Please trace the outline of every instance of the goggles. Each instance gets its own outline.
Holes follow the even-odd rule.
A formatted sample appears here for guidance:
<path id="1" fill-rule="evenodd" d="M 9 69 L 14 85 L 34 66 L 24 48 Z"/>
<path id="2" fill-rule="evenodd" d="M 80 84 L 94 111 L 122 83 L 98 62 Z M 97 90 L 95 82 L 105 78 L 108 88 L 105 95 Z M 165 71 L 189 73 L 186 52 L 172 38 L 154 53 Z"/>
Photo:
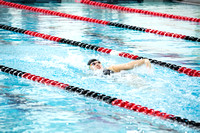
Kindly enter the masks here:
<path id="1" fill-rule="evenodd" d="M 93 62 L 89 65 L 95 66 L 97 63 L 100 64 L 102 63 L 99 61 L 94 61 L 96 62 Z"/>

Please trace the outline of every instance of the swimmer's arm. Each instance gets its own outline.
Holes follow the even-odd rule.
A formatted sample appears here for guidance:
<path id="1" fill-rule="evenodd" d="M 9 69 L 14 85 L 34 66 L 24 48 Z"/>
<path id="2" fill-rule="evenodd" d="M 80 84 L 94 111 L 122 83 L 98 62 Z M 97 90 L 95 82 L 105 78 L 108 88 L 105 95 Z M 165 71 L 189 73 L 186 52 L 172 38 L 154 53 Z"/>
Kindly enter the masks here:
<path id="1" fill-rule="evenodd" d="M 132 61 L 124 64 L 114 65 L 113 65 L 107 68 L 115 72 L 120 72 L 122 70 L 128 70 L 132 69 L 137 66 L 142 66 L 140 65 L 146 64 L 147 67 L 151 68 L 151 64 L 149 60 L 147 59 L 140 59 L 142 60 Z"/>

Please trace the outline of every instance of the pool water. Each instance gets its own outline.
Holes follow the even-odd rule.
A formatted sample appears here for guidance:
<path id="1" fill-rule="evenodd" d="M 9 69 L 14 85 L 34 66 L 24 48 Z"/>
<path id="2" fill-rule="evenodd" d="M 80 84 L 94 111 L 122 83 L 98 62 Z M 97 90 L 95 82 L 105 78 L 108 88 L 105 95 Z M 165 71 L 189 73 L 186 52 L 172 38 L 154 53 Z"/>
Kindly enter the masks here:
<path id="1" fill-rule="evenodd" d="M 96 74 L 88 70 L 87 61 L 92 58 L 97 58 L 106 66 L 125 63 L 132 60 L 110 55 L 81 48 L 37 38 L 0 29 L 0 64 L 30 73 L 86 89 L 92 90 L 101 93 L 139 104 L 143 106 L 199 122 L 200 120 L 200 79 L 197 77 L 190 77 L 184 74 L 180 74 L 173 70 L 152 64 L 152 69 L 148 70 L 144 66 L 120 73 L 114 74 L 108 77 Z M 57 88 L 47 86 L 0 72 L 0 131 L 5 132 L 107 132 L 158 132 L 162 133 L 167 132 L 198 132 L 198 130 L 150 116 L 109 105 L 99 101 L 63 91 Z M 80 21 L 37 13 L 8 7 L 4 6 L 0 6 L 0 23 L 11 26 L 25 29 L 69 39 L 129 53 L 179 65 L 198 70 L 200 70 L 200 43 L 166 37 L 135 31 Z M 65 3 L 32 4 L 28 5 L 66 13 L 132 25 L 177 33 L 199 37 L 200 33 L 200 25 L 193 22 L 181 21 L 170 19 L 129 13 L 97 7 L 71 2 Z M 132 3 L 124 4 L 122 3 L 118 5 L 136 8 L 192 17 L 200 18 L 200 13 L 199 6 L 188 5 L 173 3 Z"/>

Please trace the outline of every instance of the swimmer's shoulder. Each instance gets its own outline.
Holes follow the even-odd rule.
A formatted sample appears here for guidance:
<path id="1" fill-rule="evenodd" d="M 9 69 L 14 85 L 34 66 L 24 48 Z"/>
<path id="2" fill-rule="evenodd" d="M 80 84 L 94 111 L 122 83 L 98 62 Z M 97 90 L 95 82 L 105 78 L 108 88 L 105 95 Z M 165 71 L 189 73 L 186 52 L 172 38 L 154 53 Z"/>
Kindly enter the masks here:
<path id="1" fill-rule="evenodd" d="M 110 66 L 107 68 L 105 68 L 114 72 L 121 72 L 119 70 L 114 67 L 116 66 Z"/>

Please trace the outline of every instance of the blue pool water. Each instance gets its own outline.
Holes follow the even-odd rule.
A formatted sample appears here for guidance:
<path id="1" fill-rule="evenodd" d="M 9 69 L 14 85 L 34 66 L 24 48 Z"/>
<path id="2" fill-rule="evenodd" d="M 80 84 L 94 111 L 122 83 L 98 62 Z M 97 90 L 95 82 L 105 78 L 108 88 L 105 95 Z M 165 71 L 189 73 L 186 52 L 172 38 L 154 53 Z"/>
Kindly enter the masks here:
<path id="1" fill-rule="evenodd" d="M 108 66 L 114 64 L 127 63 L 129 59 L 113 56 L 81 48 L 37 38 L 0 29 L 0 64 L 68 84 L 102 93 L 157 110 L 199 122 L 200 120 L 200 79 L 196 77 L 190 77 L 184 74 L 180 74 L 175 71 L 153 64 L 151 72 L 144 67 L 137 68 L 107 77 L 101 76 L 91 73 L 86 63 L 90 58 L 97 58 L 103 62 L 104 66 Z M 157 132 L 161 133 L 168 132 L 198 132 L 198 130 L 186 127 L 177 123 L 162 120 L 158 118 L 145 115 L 106 104 L 96 100 L 79 96 L 75 94 L 66 92 L 57 88 L 47 86 L 0 72 L 0 131 L 5 132 L 106 132 Z M 200 70 L 200 43 L 193 42 L 134 31 L 64 18 L 54 16 L 50 16 L 4 6 L 0 6 L 0 23 L 12 26 L 82 42 L 100 46 L 141 56 L 159 60 L 198 70 Z M 129 13 L 95 7 L 78 3 L 68 3 L 30 4 L 32 6 L 88 17 L 100 19 L 143 27 L 200 37 L 200 26 L 196 23 L 176 20 Z M 118 5 L 187 16 L 199 18 L 200 13 L 199 6 L 170 3 L 131 3 Z"/>

